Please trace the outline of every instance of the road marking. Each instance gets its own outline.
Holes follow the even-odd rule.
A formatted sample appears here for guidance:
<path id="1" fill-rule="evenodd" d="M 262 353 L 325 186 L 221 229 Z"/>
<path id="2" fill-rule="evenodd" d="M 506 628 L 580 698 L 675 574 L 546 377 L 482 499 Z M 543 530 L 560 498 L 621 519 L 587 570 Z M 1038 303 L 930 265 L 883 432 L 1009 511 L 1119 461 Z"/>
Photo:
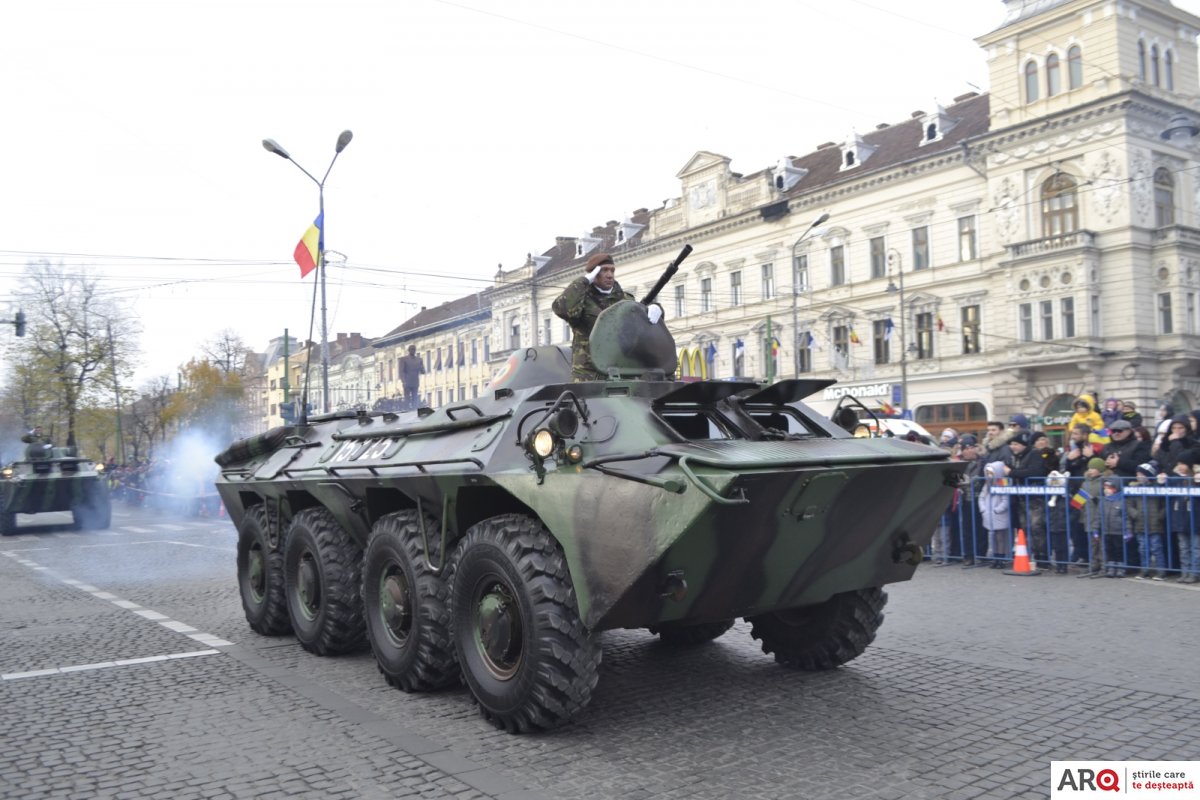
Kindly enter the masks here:
<path id="1" fill-rule="evenodd" d="M 39 571 L 54 578 L 67 585 L 106 601 L 165 627 L 203 644 L 213 647 L 232 646 L 233 643 L 197 629 L 185 623 L 176 621 L 154 610 L 145 608 L 134 602 L 126 600 L 96 587 L 57 573 L 24 557 L 18 551 L 2 551 L 4 555 L 32 570 Z M 38 674 L 53 674 L 39 671 Z"/>
<path id="2" fill-rule="evenodd" d="M 224 553 L 232 552 L 229 546 L 219 547 L 221 546 L 199 544 L 175 540 L 171 540 L 155 539 L 156 540 L 146 540 L 127 542 L 84 545 L 79 546 L 79 549 L 95 548 L 102 547 L 122 547 L 153 544 L 169 544 L 202 549 L 212 549 Z"/>
<path id="3" fill-rule="evenodd" d="M 18 680 L 53 675 L 57 675 L 127 666 L 210 655 L 218 654 L 222 651 L 214 649 L 134 658 L 80 665 L 75 665 L 13 673 L 0 674 L 0 680 Z"/>
<path id="4" fill-rule="evenodd" d="M 156 532 L 152 529 L 133 526 L 122 526 L 120 530 L 127 531 L 138 533 L 153 533 Z"/>

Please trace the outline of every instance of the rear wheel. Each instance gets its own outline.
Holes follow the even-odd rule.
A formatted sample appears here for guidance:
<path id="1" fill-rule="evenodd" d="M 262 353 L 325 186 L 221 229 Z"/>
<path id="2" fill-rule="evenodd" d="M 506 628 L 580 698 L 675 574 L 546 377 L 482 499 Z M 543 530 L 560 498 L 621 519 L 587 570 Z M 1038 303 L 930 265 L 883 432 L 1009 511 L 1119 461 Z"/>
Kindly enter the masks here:
<path id="1" fill-rule="evenodd" d="M 811 671 L 832 669 L 850 661 L 862 653 L 873 640 L 884 617 L 882 611 L 887 599 L 886 593 L 878 587 L 837 594 L 821 604 L 775 612 L 747 618 L 752 625 L 751 636 L 761 641 L 763 653 L 774 653 L 776 662 L 788 667 Z"/>
<path id="2" fill-rule="evenodd" d="M 4 536 L 15 535 L 17 532 L 16 513 L 12 512 L 0 512 L 0 535 Z"/>
<path id="3" fill-rule="evenodd" d="M 689 646 L 703 644 L 720 637 L 733 627 L 734 619 L 715 622 L 694 624 L 684 624 L 669 622 L 650 627 L 649 631 L 653 634 L 657 634 L 664 643 L 679 646 Z"/>
<path id="4" fill-rule="evenodd" d="M 288 612 L 294 634 L 304 648 L 318 655 L 333 655 L 361 649 L 365 642 L 365 625 L 363 617 L 361 590 L 362 550 L 344 530 L 330 512 L 323 508 L 311 508 L 299 512 L 292 520 L 284 547 L 284 573 Z"/>
<path id="5" fill-rule="evenodd" d="M 570 720 L 587 705 L 598 678 L 601 651 L 580 620 L 565 557 L 545 527 L 536 519 L 514 513 L 485 520 L 469 528 L 455 552 L 451 585 L 451 602 L 454 646 L 464 677 L 486 719 L 511 733 L 553 728 Z"/>
<path id="6" fill-rule="evenodd" d="M 252 630 L 266 636 L 277 636 L 291 633 L 285 590 L 283 556 L 277 543 L 273 548 L 269 531 L 274 530 L 278 536 L 277 519 L 265 506 L 259 505 L 247 510 L 238 529 L 237 560 L 237 576 L 244 614 Z"/>
<path id="7" fill-rule="evenodd" d="M 444 556 L 439 552 L 438 524 L 431 518 L 410 510 L 385 515 L 374 525 L 363 559 L 362 597 L 368 638 L 380 670 L 390 684 L 405 691 L 418 691 L 442 688 L 457 682 L 459 674 L 450 634 L 449 591 L 445 573 L 435 573 L 426 563 L 422 521 L 432 550 L 428 559 L 435 564 L 445 564 Z"/>

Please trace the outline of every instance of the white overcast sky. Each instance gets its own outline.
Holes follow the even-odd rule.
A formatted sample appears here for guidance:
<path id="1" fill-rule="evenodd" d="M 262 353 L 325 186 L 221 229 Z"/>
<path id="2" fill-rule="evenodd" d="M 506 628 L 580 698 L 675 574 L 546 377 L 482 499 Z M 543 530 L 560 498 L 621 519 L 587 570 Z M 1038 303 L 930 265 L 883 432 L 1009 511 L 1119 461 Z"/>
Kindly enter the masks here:
<path id="1" fill-rule="evenodd" d="M 42 257 L 97 274 L 129 301 L 143 328 L 139 382 L 175 369 L 222 328 L 234 328 L 256 350 L 284 331 L 306 339 L 314 275 L 301 282 L 291 251 L 317 211 L 317 187 L 293 165 L 261 149 L 262 138 L 275 138 L 308 172 L 323 175 L 341 129 L 355 132 L 325 183 L 327 247 L 349 257 L 328 272 L 329 330 L 382 336 L 418 310 L 489 286 L 499 264 L 510 270 L 553 245 L 555 235 L 574 236 L 680 193 L 676 173 L 698 149 L 725 154 L 736 171 L 750 173 L 885 121 L 895 123 L 988 83 L 985 57 L 973 39 L 998 27 L 1005 9 L 999 0 L 190 0 L 38 0 L 7 5 L 0 56 L 3 114 L 0 136 L 0 316 L 10 319 L 12 286 L 28 260 Z M 1200 14 L 1200 0 L 1177 0 L 1176 5 Z"/>

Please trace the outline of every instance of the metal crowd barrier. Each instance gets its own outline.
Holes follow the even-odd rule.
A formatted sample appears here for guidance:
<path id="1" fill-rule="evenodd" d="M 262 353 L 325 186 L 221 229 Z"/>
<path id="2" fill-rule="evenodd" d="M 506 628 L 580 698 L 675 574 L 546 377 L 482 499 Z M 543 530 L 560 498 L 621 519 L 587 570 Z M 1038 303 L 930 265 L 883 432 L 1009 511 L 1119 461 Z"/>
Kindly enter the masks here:
<path id="1" fill-rule="evenodd" d="M 934 537 L 932 559 L 945 562 L 961 562 L 966 566 L 1008 567 L 1011 563 L 1018 529 L 1025 533 L 1030 559 L 1042 568 L 1098 575 L 1114 569 L 1128 576 L 1175 578 L 1200 575 L 1200 483 L 1190 478 L 1172 476 L 1163 484 L 1152 478 L 1146 483 L 1124 477 L 1118 500 L 1104 501 L 1102 482 L 1078 478 L 1032 478 L 1018 486 L 1008 479 L 1000 481 L 976 478 L 958 492 L 944 514 Z M 1007 501 L 1008 515 L 984 513 L 998 497 Z M 1095 495 L 1086 486 L 1099 487 Z"/>

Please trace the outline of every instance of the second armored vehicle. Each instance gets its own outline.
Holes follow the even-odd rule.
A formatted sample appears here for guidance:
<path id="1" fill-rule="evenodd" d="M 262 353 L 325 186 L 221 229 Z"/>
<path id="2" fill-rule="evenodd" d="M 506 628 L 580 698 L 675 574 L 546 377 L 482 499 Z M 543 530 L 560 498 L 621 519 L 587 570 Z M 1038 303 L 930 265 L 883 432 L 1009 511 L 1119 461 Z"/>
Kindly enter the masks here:
<path id="1" fill-rule="evenodd" d="M 16 514 L 35 514 L 58 511 L 72 511 L 75 527 L 87 530 L 106 529 L 111 523 L 111 505 L 108 488 L 102 474 L 103 466 L 89 459 L 75 456 L 73 448 L 53 447 L 48 444 L 34 443 L 26 450 L 26 459 L 12 463 L 0 469 L 0 535 L 11 535 L 17 532 Z"/>

